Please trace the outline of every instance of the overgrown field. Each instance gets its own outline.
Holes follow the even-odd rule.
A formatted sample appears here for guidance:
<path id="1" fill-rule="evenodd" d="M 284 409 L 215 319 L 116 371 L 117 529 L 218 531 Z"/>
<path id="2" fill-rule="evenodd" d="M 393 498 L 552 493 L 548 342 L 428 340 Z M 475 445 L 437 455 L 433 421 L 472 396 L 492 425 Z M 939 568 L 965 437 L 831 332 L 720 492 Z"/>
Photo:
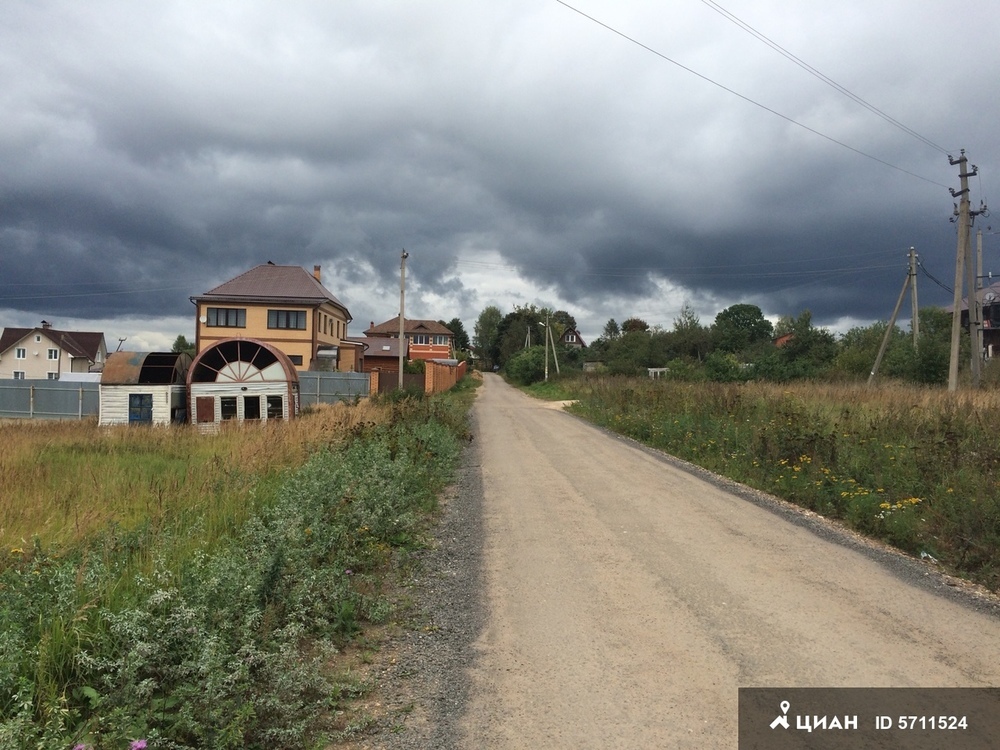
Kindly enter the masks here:
<path id="1" fill-rule="evenodd" d="M 606 377 L 566 380 L 544 387 L 545 397 L 580 399 L 572 410 L 596 423 L 722 475 L 847 523 L 850 527 L 916 555 L 930 555 L 952 571 L 1000 591 L 1000 416 L 1000 393 L 993 391 L 956 395 L 937 390 L 901 386 L 872 389 L 854 386 L 687 383 Z"/>
<path id="2" fill-rule="evenodd" d="M 0 536 L 0 748 L 121 750 L 142 739 L 149 748 L 319 748 L 337 731 L 335 716 L 347 689 L 330 670 L 333 656 L 367 624 L 385 621 L 392 614 L 391 575 L 421 543 L 440 491 L 452 476 L 465 434 L 471 379 L 439 397 L 322 408 L 288 424 L 236 426 L 209 437 L 188 429 L 105 429 L 89 423 L 0 425 Z"/>

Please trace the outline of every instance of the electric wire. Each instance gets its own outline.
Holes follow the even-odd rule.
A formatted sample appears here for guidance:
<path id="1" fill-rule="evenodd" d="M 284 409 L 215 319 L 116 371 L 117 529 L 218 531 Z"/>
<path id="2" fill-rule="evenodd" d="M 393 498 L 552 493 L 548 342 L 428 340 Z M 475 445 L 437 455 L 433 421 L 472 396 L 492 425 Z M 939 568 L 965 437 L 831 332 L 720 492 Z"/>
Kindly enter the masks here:
<path id="1" fill-rule="evenodd" d="M 918 259 L 917 263 L 917 267 L 934 283 L 946 291 L 950 294 L 954 294 L 954 289 L 942 282 L 930 273 Z"/>
<path id="2" fill-rule="evenodd" d="M 734 90 L 715 80 L 675 60 L 629 35 L 605 23 L 562 0 L 554 0 L 558 3 L 614 34 L 718 88 L 795 126 L 807 131 L 821 138 L 861 156 L 922 181 L 947 189 L 948 186 L 898 166 L 852 146 L 796 120 L 768 106 Z"/>
<path id="3" fill-rule="evenodd" d="M 703 3 L 730 21 L 818 79 L 890 124 L 894 126 L 933 149 L 948 156 L 949 150 L 935 143 L 868 102 L 837 82 L 830 78 L 736 16 L 713 0 L 702 0 Z"/>

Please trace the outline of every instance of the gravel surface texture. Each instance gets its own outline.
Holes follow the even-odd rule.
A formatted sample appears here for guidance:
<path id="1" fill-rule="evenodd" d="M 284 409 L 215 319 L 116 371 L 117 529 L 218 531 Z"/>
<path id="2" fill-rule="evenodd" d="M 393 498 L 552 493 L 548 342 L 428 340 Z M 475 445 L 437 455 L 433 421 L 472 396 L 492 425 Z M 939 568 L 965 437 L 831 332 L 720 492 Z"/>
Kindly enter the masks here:
<path id="1" fill-rule="evenodd" d="M 485 599 L 482 579 L 483 497 L 478 446 L 474 440 L 465 448 L 456 481 L 442 500 L 442 516 L 434 532 L 435 546 L 419 554 L 419 571 L 410 592 L 416 601 L 412 627 L 385 643 L 376 670 L 379 688 L 375 697 L 384 708 L 373 726 L 345 747 L 352 749 L 409 750 L 453 749 L 460 745 L 458 721 L 463 717 L 471 686 L 467 671 L 473 658 L 472 647 L 485 622 Z M 478 434 L 474 416 L 470 432 Z"/>

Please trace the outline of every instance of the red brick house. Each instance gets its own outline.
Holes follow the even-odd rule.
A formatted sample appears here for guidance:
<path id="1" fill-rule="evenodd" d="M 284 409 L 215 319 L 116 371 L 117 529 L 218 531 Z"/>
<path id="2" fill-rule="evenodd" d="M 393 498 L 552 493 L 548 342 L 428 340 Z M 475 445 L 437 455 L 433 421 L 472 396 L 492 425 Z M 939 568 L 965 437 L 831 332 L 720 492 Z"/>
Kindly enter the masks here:
<path id="1" fill-rule="evenodd" d="M 408 360 L 454 359 L 453 341 L 455 336 L 445 325 L 432 320 L 424 320 L 404 319 L 404 336 L 407 340 Z M 372 322 L 369 329 L 364 332 L 366 337 L 399 339 L 399 315 L 378 325 Z"/>

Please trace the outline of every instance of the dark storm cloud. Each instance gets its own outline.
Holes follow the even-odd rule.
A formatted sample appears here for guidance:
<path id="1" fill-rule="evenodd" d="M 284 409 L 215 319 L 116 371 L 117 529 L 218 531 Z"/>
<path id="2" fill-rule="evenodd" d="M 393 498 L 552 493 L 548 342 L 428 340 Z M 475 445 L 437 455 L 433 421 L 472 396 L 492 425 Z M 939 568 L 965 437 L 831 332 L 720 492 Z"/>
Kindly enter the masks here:
<path id="1" fill-rule="evenodd" d="M 787 3 L 734 0 L 725 7 L 932 141 L 924 144 L 796 67 L 701 3 L 580 1 L 579 8 L 699 73 L 688 72 L 554 2 L 390 2 L 195 3 L 11 2 L 0 11 L 0 280 L 0 308 L 30 319 L 55 314 L 81 318 L 188 316 L 189 298 L 262 261 L 324 266 L 324 281 L 349 304 L 357 320 L 391 317 L 401 249 L 411 252 L 412 311 L 420 316 L 471 321 L 486 304 L 533 301 L 572 306 L 592 336 L 606 317 L 646 308 L 667 326 L 685 301 L 698 300 L 703 319 L 734 303 L 750 300 L 774 316 L 812 309 L 816 321 L 885 319 L 898 292 L 908 246 L 942 279 L 953 279 L 955 229 L 948 221 L 957 174 L 943 150 L 966 147 L 983 174 L 973 184 L 976 202 L 996 183 L 995 80 L 972 72 L 996 68 L 998 7 L 884 0 L 789 8 Z M 927 304 L 950 302 L 943 290 L 930 286 L 921 298 Z M 960 36 L 953 28 L 963 12 L 978 20 Z"/>

